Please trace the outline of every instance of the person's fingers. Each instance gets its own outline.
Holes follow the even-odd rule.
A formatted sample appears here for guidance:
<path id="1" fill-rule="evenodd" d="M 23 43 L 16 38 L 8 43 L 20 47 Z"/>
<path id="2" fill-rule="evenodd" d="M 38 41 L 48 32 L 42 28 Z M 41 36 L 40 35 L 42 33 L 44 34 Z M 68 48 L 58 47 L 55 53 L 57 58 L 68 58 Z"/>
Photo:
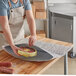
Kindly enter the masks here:
<path id="1" fill-rule="evenodd" d="M 29 39 L 29 47 L 30 45 L 30 37 Z"/>
<path id="2" fill-rule="evenodd" d="M 21 51 L 24 50 L 19 47 L 16 48 Z"/>
<path id="3" fill-rule="evenodd" d="M 35 45 L 34 44 L 34 39 L 32 37 L 31 42 L 31 46 Z"/>
<path id="4" fill-rule="evenodd" d="M 30 37 L 29 39 L 29 43 L 28 41 L 30 47 Z"/>
<path id="5" fill-rule="evenodd" d="M 34 44 L 34 39 L 32 39 L 31 42 L 31 46 L 35 45 Z"/>
<path id="6" fill-rule="evenodd" d="M 31 45 L 32 41 L 31 39 L 30 42 L 30 46 L 32 46 L 32 43 Z"/>
<path id="7" fill-rule="evenodd" d="M 18 47 L 16 53 L 19 57 L 20 56 L 22 55 L 18 54 L 18 50 L 23 51 L 23 49 L 19 48 Z"/>
<path id="8" fill-rule="evenodd" d="M 25 51 L 23 49 L 19 48 L 20 51 Z"/>
<path id="9" fill-rule="evenodd" d="M 32 41 L 32 46 L 35 44 L 36 38 L 33 38 Z"/>
<path id="10" fill-rule="evenodd" d="M 18 51 L 14 51 L 14 52 L 17 56 L 21 56 L 16 52 Z"/>
<path id="11" fill-rule="evenodd" d="M 31 38 L 29 38 L 29 46 L 31 46 Z"/>
<path id="12" fill-rule="evenodd" d="M 29 38 L 29 46 L 33 46 L 36 40 L 35 38 Z"/>
<path id="13" fill-rule="evenodd" d="M 14 52 L 17 56 L 21 56 L 18 54 L 18 50 L 17 46 L 15 50 L 14 48 Z"/>

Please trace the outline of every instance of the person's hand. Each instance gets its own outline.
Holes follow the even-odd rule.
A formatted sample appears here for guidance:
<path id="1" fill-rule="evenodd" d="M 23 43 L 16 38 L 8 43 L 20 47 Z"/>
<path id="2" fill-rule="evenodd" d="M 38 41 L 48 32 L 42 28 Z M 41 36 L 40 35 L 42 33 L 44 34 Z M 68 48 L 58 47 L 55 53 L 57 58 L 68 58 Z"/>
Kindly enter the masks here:
<path id="1" fill-rule="evenodd" d="M 16 55 L 21 56 L 18 54 L 18 50 L 24 51 L 22 49 L 14 45 L 12 46 L 11 47 L 13 51 Z"/>
<path id="2" fill-rule="evenodd" d="M 29 46 L 33 46 L 36 40 L 37 40 L 36 37 L 37 36 L 30 36 L 29 39 Z"/>

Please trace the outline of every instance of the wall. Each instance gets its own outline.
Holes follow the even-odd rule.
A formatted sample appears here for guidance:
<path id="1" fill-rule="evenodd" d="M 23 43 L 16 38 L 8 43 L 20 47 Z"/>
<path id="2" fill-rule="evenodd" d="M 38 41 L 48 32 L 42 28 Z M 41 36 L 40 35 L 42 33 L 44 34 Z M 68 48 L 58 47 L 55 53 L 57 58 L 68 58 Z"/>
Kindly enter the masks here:
<path id="1" fill-rule="evenodd" d="M 37 31 L 38 30 L 44 30 L 44 21 L 42 20 L 35 20 L 36 24 Z M 30 33 L 27 21 L 26 19 L 24 23 L 25 23 L 25 34 L 27 35 L 31 34 Z"/>

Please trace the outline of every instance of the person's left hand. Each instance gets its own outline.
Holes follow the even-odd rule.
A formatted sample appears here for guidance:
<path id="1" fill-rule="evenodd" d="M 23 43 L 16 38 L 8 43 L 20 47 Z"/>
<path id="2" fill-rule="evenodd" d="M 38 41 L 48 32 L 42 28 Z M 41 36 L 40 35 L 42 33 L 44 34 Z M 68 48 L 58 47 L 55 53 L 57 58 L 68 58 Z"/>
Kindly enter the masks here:
<path id="1" fill-rule="evenodd" d="M 30 36 L 29 39 L 29 46 L 33 46 L 36 40 L 37 40 L 36 37 L 37 36 Z"/>

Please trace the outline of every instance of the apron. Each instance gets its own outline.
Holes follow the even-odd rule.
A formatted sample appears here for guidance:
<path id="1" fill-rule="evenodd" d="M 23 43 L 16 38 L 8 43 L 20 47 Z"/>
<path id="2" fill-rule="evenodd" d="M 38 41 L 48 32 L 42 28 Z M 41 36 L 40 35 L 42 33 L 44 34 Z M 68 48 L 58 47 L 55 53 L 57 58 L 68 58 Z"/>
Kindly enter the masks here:
<path id="1" fill-rule="evenodd" d="M 9 24 L 10 29 L 14 40 L 14 44 L 15 43 L 19 41 L 24 38 L 24 33 L 25 35 L 24 30 L 24 19 L 25 13 L 24 6 L 19 7 L 17 8 L 13 8 L 12 10 L 12 6 L 10 0 L 8 0 L 9 5 L 10 7 L 10 11 Z M 2 45 L 7 44 L 7 40 L 6 42 L 5 37 L 2 36 L 4 36 L 1 32 L 0 35 L 0 50 L 2 50 Z M 23 0 L 20 0 L 21 4 L 23 5 L 21 1 Z"/>

